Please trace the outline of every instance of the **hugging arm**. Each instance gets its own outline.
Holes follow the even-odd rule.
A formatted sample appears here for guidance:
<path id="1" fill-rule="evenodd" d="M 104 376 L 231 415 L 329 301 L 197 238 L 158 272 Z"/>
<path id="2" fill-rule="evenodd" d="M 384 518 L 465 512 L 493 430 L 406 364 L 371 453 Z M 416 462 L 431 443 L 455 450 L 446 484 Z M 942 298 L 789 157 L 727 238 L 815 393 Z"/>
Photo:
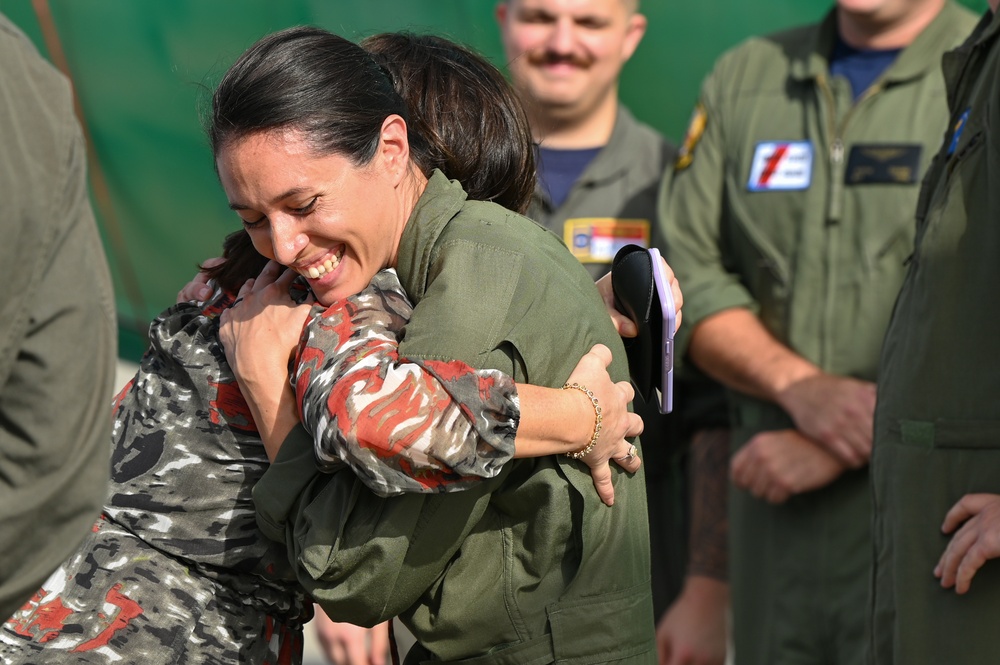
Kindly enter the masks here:
<path id="1" fill-rule="evenodd" d="M 589 443 L 594 432 L 594 406 L 581 393 L 513 383 L 509 377 L 496 370 L 475 370 L 458 361 L 400 359 L 397 340 L 412 311 L 393 272 L 381 272 L 362 293 L 323 309 L 293 305 L 287 295 L 292 274 L 277 276 L 277 264 L 270 265 L 253 284 L 240 290 L 242 304 L 224 315 L 221 333 L 230 361 L 246 395 L 271 458 L 301 414 L 306 428 L 314 437 L 319 464 L 328 471 L 341 462 L 347 463 L 377 494 L 390 495 L 405 491 L 437 492 L 463 489 L 495 474 L 512 457 L 542 456 L 579 450 Z M 614 502 L 608 462 L 610 458 L 631 473 L 641 465 L 625 438 L 641 433 L 642 419 L 626 410 L 634 392 L 626 382 L 613 383 L 605 370 L 611 359 L 607 348 L 597 347 L 580 361 L 569 380 L 590 386 L 602 406 L 602 427 L 596 448 L 581 460 L 592 467 L 597 490 L 605 504 Z M 284 372 L 300 329 L 302 333 L 295 356 L 294 388 L 272 378 Z"/>

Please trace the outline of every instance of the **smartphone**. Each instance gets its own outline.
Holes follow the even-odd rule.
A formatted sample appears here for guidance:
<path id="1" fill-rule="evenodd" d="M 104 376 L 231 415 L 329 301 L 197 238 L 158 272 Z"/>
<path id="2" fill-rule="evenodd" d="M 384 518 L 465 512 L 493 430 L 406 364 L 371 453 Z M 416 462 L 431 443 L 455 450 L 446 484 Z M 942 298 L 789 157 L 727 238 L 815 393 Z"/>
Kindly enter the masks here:
<path id="1" fill-rule="evenodd" d="M 655 247 L 648 250 L 651 260 L 655 293 L 660 309 L 662 330 L 661 334 L 662 352 L 661 375 L 657 391 L 660 397 L 659 404 L 659 410 L 661 414 L 671 413 L 673 405 L 673 343 L 676 324 L 676 315 L 674 301 L 670 284 L 665 273 L 663 261 L 659 252 Z"/>

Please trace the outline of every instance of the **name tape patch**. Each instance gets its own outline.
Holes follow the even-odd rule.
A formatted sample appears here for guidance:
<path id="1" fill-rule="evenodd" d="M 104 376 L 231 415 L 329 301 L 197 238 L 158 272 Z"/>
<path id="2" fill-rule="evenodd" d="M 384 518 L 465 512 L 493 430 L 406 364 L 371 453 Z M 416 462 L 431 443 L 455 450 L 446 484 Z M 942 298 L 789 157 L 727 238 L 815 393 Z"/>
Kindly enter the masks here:
<path id="1" fill-rule="evenodd" d="M 564 222 L 564 242 L 582 263 L 611 263 L 619 249 L 629 244 L 633 244 L 648 248 L 650 241 L 650 222 L 644 219 L 599 218 L 572 218 Z"/>
<path id="2" fill-rule="evenodd" d="M 813 159 L 813 147 L 811 141 L 793 141 L 787 142 L 771 141 L 758 143 L 755 150 L 748 182 L 748 189 L 755 192 L 764 191 L 788 191 L 808 189 L 811 183 L 811 174 Z"/>
<path id="3" fill-rule="evenodd" d="M 915 184 L 918 180 L 922 146 L 918 144 L 858 144 L 851 147 L 845 173 L 845 183 L 849 185 L 882 184 Z"/>

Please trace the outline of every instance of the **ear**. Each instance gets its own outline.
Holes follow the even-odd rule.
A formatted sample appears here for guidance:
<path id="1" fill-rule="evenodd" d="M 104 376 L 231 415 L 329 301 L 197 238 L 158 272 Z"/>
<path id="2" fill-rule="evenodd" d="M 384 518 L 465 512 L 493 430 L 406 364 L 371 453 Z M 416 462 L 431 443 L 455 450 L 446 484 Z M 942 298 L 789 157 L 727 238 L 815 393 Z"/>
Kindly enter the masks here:
<path id="1" fill-rule="evenodd" d="M 383 123 L 380 133 L 380 139 L 377 156 L 382 166 L 393 182 L 394 186 L 399 184 L 408 172 L 410 164 L 410 156 L 407 127 L 404 119 L 400 115 L 393 114 L 386 117 Z"/>
<path id="2" fill-rule="evenodd" d="M 637 13 L 632 13 L 629 18 L 626 30 L 626 36 L 623 45 L 622 55 L 623 61 L 627 61 L 631 57 L 638 46 L 644 35 L 647 27 L 647 20 L 644 15 Z"/>

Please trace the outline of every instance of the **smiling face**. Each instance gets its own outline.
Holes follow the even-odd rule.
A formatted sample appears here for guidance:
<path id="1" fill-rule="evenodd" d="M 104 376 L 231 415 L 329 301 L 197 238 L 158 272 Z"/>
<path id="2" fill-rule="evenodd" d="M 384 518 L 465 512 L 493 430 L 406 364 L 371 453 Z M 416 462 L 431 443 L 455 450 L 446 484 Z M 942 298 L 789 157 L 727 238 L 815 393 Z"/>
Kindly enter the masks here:
<path id="1" fill-rule="evenodd" d="M 622 67 L 635 50 L 645 30 L 645 18 L 634 12 L 634 3 L 627 0 L 509 0 L 497 6 L 497 17 L 512 79 L 520 94 L 541 112 L 560 120 L 577 120 L 584 117 L 617 95 L 617 80 Z"/>
<path id="2" fill-rule="evenodd" d="M 248 135 L 220 149 L 217 159 L 218 174 L 231 206 L 240 216 L 257 252 L 306 276 L 318 301 L 326 306 L 363 290 L 379 270 L 395 265 L 399 240 L 416 197 L 407 197 L 401 186 L 409 169 L 400 170 L 398 146 L 386 145 L 384 129 L 379 151 L 370 163 L 360 167 L 342 154 L 317 154 L 300 131 L 283 129 Z"/>

